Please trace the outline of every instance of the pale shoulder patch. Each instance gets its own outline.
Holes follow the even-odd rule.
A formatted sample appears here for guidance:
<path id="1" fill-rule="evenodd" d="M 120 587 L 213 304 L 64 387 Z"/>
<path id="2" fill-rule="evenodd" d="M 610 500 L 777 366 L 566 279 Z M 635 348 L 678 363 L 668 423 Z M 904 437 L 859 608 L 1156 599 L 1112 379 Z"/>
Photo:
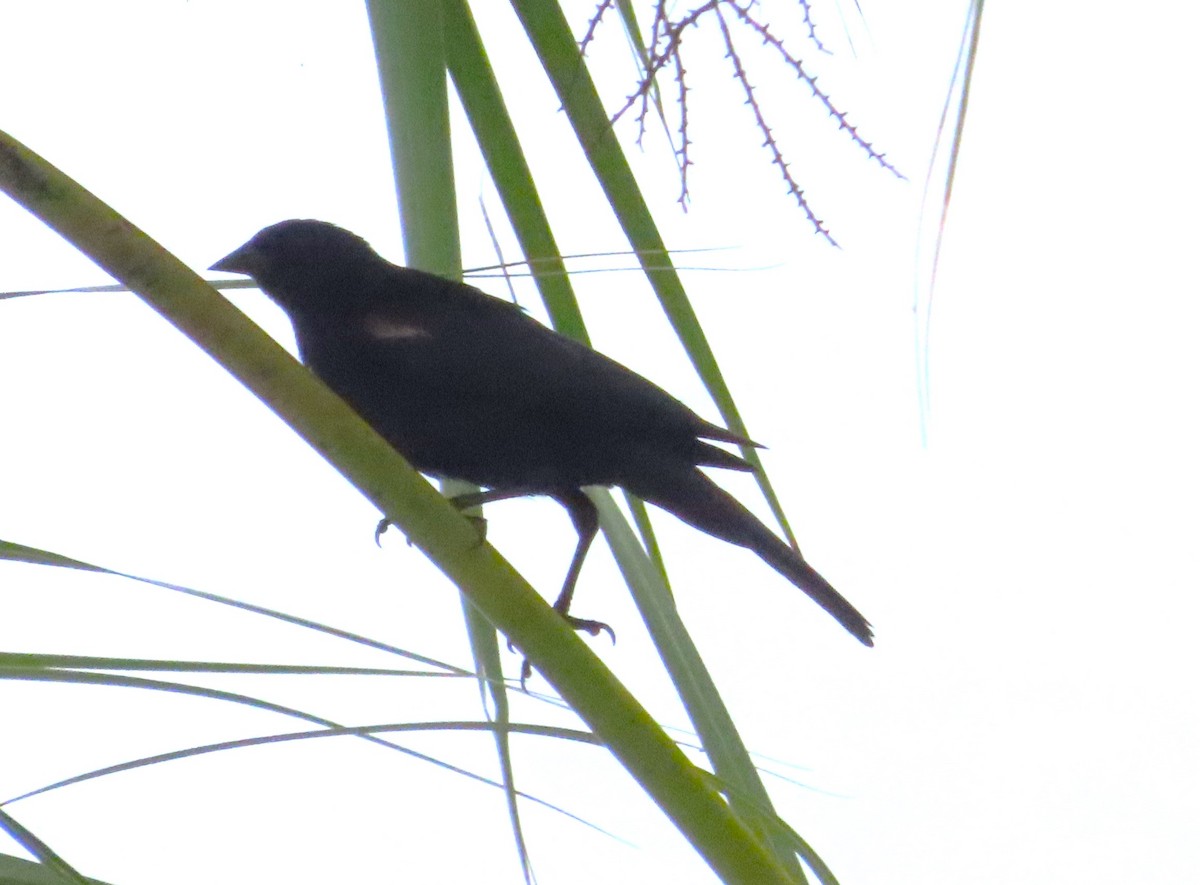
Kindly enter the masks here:
<path id="1" fill-rule="evenodd" d="M 393 317 L 378 315 L 372 315 L 367 318 L 366 323 L 368 334 L 378 340 L 388 341 L 407 340 L 433 337 L 432 333 L 422 325 Z"/>

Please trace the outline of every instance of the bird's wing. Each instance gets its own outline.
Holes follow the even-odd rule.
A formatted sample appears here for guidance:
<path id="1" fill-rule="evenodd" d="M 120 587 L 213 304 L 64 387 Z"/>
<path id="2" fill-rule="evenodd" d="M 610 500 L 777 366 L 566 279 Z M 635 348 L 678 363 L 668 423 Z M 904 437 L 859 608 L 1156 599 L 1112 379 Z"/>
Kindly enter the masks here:
<path id="1" fill-rule="evenodd" d="M 691 438 L 698 437 L 754 446 L 750 440 L 704 420 L 660 387 L 603 354 L 547 328 L 489 296 L 483 297 L 504 309 L 502 314 L 487 304 L 487 318 L 463 315 L 445 329 L 446 340 L 454 342 L 451 349 L 465 348 L 471 356 L 461 361 L 447 359 L 444 369 L 458 390 L 520 405 L 528 415 L 550 421 L 607 428 L 624 433 L 675 434 Z"/>

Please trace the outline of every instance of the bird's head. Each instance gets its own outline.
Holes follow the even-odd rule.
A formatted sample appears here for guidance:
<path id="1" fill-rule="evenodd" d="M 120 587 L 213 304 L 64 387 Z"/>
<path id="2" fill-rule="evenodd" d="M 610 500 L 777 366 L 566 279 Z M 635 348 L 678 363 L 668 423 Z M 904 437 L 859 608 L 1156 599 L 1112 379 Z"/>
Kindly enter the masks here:
<path id="1" fill-rule="evenodd" d="M 360 287 L 362 275 L 384 262 L 364 239 L 338 226 L 323 221 L 294 219 L 280 222 L 263 229 L 245 244 L 212 265 L 209 269 L 244 274 L 252 277 L 262 290 L 286 309 L 302 308 L 312 303 L 345 297 Z"/>

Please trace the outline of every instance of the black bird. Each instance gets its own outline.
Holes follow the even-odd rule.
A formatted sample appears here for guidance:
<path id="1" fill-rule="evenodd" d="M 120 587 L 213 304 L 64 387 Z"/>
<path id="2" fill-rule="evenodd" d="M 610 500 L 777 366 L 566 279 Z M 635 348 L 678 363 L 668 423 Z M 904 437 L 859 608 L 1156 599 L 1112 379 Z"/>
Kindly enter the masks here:
<path id="1" fill-rule="evenodd" d="M 570 515 L 580 538 L 555 608 L 576 628 L 597 634 L 605 625 L 569 616 L 568 609 L 583 560 L 599 526 L 596 508 L 582 490 L 583 486 L 619 486 L 705 532 L 751 550 L 807 594 L 865 645 L 874 645 L 867 620 L 796 552 L 698 468 L 705 466 L 749 471 L 747 461 L 704 440 L 754 446 L 753 441 L 706 421 L 651 382 L 601 354 L 536 322 L 515 306 L 468 285 L 387 262 L 361 238 L 334 225 L 314 220 L 288 220 L 263 229 L 244 245 L 214 264 L 211 269 L 249 275 L 291 317 L 303 361 L 422 473 L 472 482 L 487 491 L 455 500 L 461 508 L 515 496 L 546 495 L 562 503 Z"/>

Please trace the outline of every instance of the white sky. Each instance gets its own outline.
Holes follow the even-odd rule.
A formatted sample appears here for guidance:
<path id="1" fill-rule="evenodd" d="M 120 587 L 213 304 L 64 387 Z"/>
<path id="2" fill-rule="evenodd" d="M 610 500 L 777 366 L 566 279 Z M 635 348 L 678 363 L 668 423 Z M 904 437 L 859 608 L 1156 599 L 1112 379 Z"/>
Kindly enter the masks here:
<path id="1" fill-rule="evenodd" d="M 750 270 L 689 274 L 690 293 L 808 556 L 877 626 L 878 648 L 866 652 L 752 555 L 658 518 L 681 611 L 750 745 L 800 785 L 770 780 L 779 809 L 846 883 L 1186 882 L 1200 875 L 1196 696 L 1198 374 L 1194 133 L 1193 10 L 1179 6 L 990 4 L 933 311 L 928 445 L 921 444 L 913 330 L 920 186 L 954 55 L 963 3 L 940 2 L 919 10 L 869 3 L 851 58 L 833 7 L 814 10 L 837 59 L 819 59 L 823 85 L 915 183 L 892 181 L 770 74 L 761 83 L 799 178 L 844 249 L 826 248 L 786 197 L 717 58 L 695 37 L 693 209 L 680 215 L 667 153 L 632 154 L 672 246 L 734 248 L 684 260 Z M 0 372 L 7 425 L 0 439 L 0 538 L 267 605 L 462 665 L 469 661 L 454 589 L 396 535 L 377 552 L 372 508 L 262 406 L 132 295 L 56 295 L 0 302 Z M 6 4 L 0 38 L 0 126 L 57 164 L 199 269 L 268 223 L 295 215 L 341 222 L 399 260 L 399 234 L 365 17 L 357 4 L 208 2 Z M 5 808 L 87 874 L 117 883 L 385 880 L 520 882 L 500 792 L 346 738 L 228 752 L 117 775 Z M 396 667 L 397 659 L 121 580 L 0 564 L 0 650 Z M 99 766 L 212 741 L 301 729 L 294 719 L 156 692 L 0 682 L 0 799 Z M 637 844 L 635 849 L 532 806 L 524 817 L 539 882 L 711 881 L 711 874 L 604 751 L 533 739 L 517 743 L 519 785 Z M 486 27 L 518 118 L 564 251 L 623 248 L 564 138 L 564 124 L 501 3 Z M 406 681 L 203 677 L 202 683 L 264 696 L 351 723 L 478 717 L 475 686 Z M 634 274 L 581 275 L 577 287 L 596 345 L 715 417 L 643 285 Z M 685 723 L 602 543 L 584 569 L 577 610 L 613 623 L 620 643 L 596 649 L 661 720 Z M 23 211 L 0 201 L 0 291 L 104 282 L 103 275 Z M 489 539 L 551 596 L 572 549 L 570 525 L 553 503 L 523 500 L 490 508 Z M 501 213 L 468 147 L 459 181 L 467 265 L 493 263 L 477 200 Z M 435 733 L 408 744 L 493 776 L 490 739 Z M 290 347 L 285 318 L 255 292 L 230 297 Z M 546 704 L 515 698 L 516 717 L 569 723 Z M 624 44 L 613 23 L 596 55 L 620 62 Z M 729 485 L 758 507 L 751 485 L 736 477 Z"/>

